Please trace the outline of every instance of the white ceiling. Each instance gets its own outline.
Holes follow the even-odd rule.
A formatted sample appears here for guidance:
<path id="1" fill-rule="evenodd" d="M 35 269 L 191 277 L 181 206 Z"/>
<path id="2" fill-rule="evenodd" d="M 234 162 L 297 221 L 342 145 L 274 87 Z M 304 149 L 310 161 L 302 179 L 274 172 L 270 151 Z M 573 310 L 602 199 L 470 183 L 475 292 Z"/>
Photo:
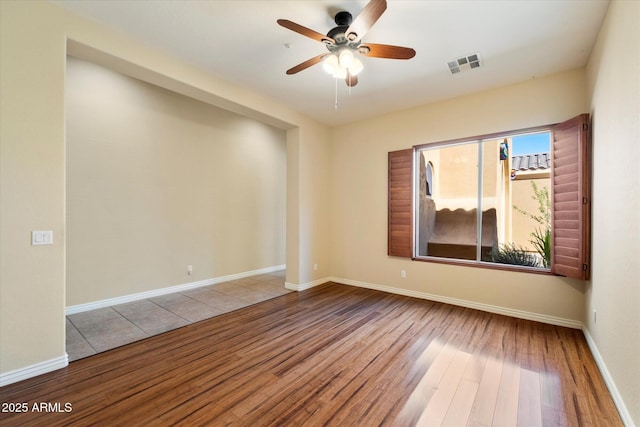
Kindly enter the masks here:
<path id="1" fill-rule="evenodd" d="M 228 0 L 182 1 L 172 0 L 52 0 L 56 4 L 158 48 L 210 72 L 218 77 L 246 87 L 330 125 L 337 125 L 431 102 L 581 67 L 586 64 L 608 6 L 608 0 L 467 0 L 463 1 L 389 0 L 387 10 L 362 40 L 366 42 L 412 47 L 418 52 L 412 60 L 363 58 L 365 69 L 359 77 L 359 84 L 350 91 L 342 81 L 338 81 L 338 110 L 334 108 L 336 82 L 318 64 L 295 75 L 286 75 L 285 70 L 327 50 L 323 44 L 281 27 L 275 21 L 280 18 L 287 19 L 324 34 L 335 26 L 333 16 L 337 11 L 346 10 L 356 16 L 368 1 L 329 0 L 325 1 Z M 451 76 L 446 63 L 453 59 L 478 52 L 483 60 L 481 68 Z"/>

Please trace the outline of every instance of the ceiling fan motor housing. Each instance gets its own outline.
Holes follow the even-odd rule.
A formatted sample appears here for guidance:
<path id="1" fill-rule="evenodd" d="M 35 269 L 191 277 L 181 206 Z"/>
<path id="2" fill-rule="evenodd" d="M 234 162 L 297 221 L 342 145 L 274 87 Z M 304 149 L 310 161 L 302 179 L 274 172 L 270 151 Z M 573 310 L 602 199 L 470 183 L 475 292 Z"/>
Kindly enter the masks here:
<path id="1" fill-rule="evenodd" d="M 348 41 L 345 34 L 347 29 L 348 29 L 348 26 L 338 26 L 330 30 L 327 34 L 327 36 L 331 38 L 335 41 L 337 45 L 342 45 L 346 43 Z"/>
<path id="2" fill-rule="evenodd" d="M 346 11 L 341 11 L 336 14 L 334 18 L 336 25 L 341 26 L 349 26 L 352 22 L 353 19 L 352 14 Z"/>
<path id="3" fill-rule="evenodd" d="M 327 36 L 332 38 L 336 43 L 336 44 L 341 46 L 349 42 L 346 36 L 346 32 L 353 20 L 352 14 L 346 11 L 342 11 L 335 14 L 334 20 L 337 26 L 329 31 L 327 34 Z"/>

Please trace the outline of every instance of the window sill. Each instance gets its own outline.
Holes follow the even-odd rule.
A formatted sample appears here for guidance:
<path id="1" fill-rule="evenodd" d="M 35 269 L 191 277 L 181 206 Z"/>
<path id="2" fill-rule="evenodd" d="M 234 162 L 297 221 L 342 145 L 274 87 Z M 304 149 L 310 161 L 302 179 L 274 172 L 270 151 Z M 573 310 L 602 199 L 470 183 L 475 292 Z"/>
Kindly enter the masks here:
<path id="1" fill-rule="evenodd" d="M 415 261 L 434 263 L 471 267 L 488 269 L 506 271 L 535 274 L 543 275 L 556 276 L 549 269 L 533 267 L 520 266 L 508 264 L 490 263 L 489 262 L 465 260 L 454 259 L 446 258 L 448 259 L 433 257 L 426 257 L 423 256 L 411 258 Z"/>

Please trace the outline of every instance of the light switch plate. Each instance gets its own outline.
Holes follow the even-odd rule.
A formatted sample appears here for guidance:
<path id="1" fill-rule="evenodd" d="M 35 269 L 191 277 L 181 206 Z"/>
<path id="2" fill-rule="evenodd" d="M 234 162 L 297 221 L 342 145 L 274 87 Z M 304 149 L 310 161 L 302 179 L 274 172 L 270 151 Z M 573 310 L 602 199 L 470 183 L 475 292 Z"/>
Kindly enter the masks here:
<path id="1" fill-rule="evenodd" d="M 41 245 L 53 245 L 53 230 L 35 230 L 31 232 L 32 238 L 32 246 Z"/>

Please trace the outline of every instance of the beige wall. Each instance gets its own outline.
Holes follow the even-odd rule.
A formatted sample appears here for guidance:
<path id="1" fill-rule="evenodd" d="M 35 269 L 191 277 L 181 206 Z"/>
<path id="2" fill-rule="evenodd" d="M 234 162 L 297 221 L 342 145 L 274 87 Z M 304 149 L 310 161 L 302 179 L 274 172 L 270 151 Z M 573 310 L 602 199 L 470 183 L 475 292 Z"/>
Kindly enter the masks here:
<path id="1" fill-rule="evenodd" d="M 587 291 L 585 321 L 586 328 L 596 345 L 620 396 L 624 400 L 630 417 L 640 427 L 640 209 L 640 169 L 637 162 L 640 157 L 640 29 L 640 1 L 612 1 L 588 66 L 588 85 L 591 96 L 591 110 L 593 121 L 592 275 Z M 598 314 L 594 320 L 594 310 Z"/>
<path id="2" fill-rule="evenodd" d="M 332 270 L 335 277 L 364 283 L 470 301 L 491 306 L 497 306 L 580 322 L 584 315 L 584 283 L 560 277 L 455 266 L 387 257 L 387 152 L 421 144 L 551 124 L 565 120 L 587 110 L 584 70 L 578 70 L 429 105 L 333 129 L 331 189 L 332 205 Z M 401 278 L 400 270 L 407 270 L 406 280 Z"/>
<path id="3" fill-rule="evenodd" d="M 286 150 L 285 131 L 123 75 L 89 62 L 70 57 L 67 63 L 65 92 L 66 112 L 66 245 L 66 305 L 71 306 L 191 282 L 285 264 Z M 187 265 L 193 266 L 193 275 L 187 275 Z"/>
<path id="4" fill-rule="evenodd" d="M 0 375 L 35 365 L 57 368 L 65 353 L 64 342 L 66 222 L 65 217 L 65 133 L 64 101 L 65 69 L 68 41 L 73 54 L 199 100 L 287 130 L 287 156 L 286 247 L 287 281 L 296 284 L 316 280 L 328 274 L 329 229 L 327 216 L 329 201 L 324 185 L 328 168 L 329 132 L 326 128 L 298 113 L 244 89 L 220 80 L 205 72 L 47 3 L 39 1 L 0 1 L 0 79 L 2 95 L 0 99 L 0 195 L 2 200 L 0 214 Z M 30 246 L 30 231 L 39 229 L 54 230 L 54 244 L 50 246 Z M 317 272 L 311 268 L 316 261 L 319 265 Z"/>
<path id="5" fill-rule="evenodd" d="M 32 9 L 24 3 L 1 1 L 0 6 L 0 92 L 0 247 L 0 371 L 4 372 L 62 356 L 64 352 L 64 135 L 63 87 L 65 62 L 64 35 L 56 25 L 47 19 L 46 10 Z M 30 231 L 40 229 L 53 230 L 54 245 L 30 247 Z"/>

